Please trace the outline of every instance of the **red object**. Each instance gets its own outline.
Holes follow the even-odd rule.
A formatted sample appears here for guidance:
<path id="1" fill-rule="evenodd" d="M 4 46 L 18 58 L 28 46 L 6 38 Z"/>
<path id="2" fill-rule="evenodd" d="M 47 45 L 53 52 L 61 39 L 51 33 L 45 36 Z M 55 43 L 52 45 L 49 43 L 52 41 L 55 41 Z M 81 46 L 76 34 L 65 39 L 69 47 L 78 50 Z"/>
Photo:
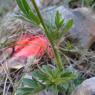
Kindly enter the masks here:
<path id="1" fill-rule="evenodd" d="M 35 35 L 37 36 L 33 35 L 24 35 L 20 38 L 21 39 L 17 41 L 16 44 L 15 48 L 15 52 L 14 56 L 17 57 L 29 57 L 30 56 L 39 57 L 43 56 L 46 51 L 47 51 L 50 56 L 52 56 L 52 52 L 50 46 L 49 48 L 49 43 L 47 39 L 45 39 L 47 38 L 42 35 Z"/>

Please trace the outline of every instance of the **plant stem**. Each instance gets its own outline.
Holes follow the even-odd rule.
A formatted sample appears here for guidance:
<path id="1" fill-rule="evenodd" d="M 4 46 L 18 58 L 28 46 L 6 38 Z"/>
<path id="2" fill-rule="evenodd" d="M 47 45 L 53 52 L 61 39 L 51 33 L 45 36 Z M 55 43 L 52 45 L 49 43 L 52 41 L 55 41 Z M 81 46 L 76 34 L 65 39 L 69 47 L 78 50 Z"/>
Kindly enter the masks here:
<path id="1" fill-rule="evenodd" d="M 46 27 L 43 19 L 40 13 L 39 8 L 38 8 L 36 3 L 35 0 L 31 0 L 32 3 L 35 9 L 40 20 L 42 27 L 43 25 L 44 31 L 51 45 L 54 52 L 55 57 L 56 61 L 56 65 L 60 68 L 62 69 L 62 62 L 60 56 L 56 47 L 55 46 L 55 45 L 52 40 L 50 35 L 49 34 L 47 27 Z"/>

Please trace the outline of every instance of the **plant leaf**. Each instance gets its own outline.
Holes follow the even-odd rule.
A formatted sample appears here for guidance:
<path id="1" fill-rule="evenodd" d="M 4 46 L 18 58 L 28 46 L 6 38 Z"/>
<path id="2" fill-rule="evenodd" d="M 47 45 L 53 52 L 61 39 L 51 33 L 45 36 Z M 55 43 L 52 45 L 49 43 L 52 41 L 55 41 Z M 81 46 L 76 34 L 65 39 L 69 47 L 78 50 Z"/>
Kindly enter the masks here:
<path id="1" fill-rule="evenodd" d="M 28 87 L 34 88 L 38 85 L 37 81 L 36 81 L 32 79 L 25 78 L 22 80 L 23 84 L 23 85 L 30 86 Z"/>
<path id="2" fill-rule="evenodd" d="M 16 93 L 16 95 L 26 95 L 30 94 L 33 90 L 33 88 L 23 87 L 24 88 L 19 88 Z"/>
<path id="3" fill-rule="evenodd" d="M 70 21 L 69 19 L 65 26 L 63 30 L 64 30 L 64 33 L 68 32 L 72 27 L 73 25 L 73 20 L 71 19 Z"/>
<path id="4" fill-rule="evenodd" d="M 38 17 L 34 14 L 32 10 L 28 4 L 26 0 L 16 0 L 18 5 L 20 9 L 23 13 L 23 16 L 33 22 L 33 23 L 38 25 L 39 23 L 40 25 L 40 21 Z"/>
<path id="5" fill-rule="evenodd" d="M 58 29 L 59 30 L 64 24 L 64 20 L 62 18 L 60 13 L 58 12 L 60 11 L 57 11 L 55 17 L 55 24 Z"/>

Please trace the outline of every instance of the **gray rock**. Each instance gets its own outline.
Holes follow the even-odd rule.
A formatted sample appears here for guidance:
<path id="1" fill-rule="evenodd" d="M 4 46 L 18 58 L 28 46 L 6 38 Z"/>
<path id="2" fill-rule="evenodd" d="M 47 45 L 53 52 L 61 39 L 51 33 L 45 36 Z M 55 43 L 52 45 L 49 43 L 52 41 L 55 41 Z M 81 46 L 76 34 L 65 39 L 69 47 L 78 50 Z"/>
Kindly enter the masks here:
<path id="1" fill-rule="evenodd" d="M 84 81 L 81 85 L 77 87 L 73 93 L 70 95 L 95 95 L 95 77 L 88 79 Z"/>
<path id="2" fill-rule="evenodd" d="M 88 48 L 92 45 L 91 44 L 95 42 L 95 37 L 94 39 L 95 35 L 95 26 L 94 28 L 95 24 L 95 20 L 94 16 L 95 18 L 94 11 L 93 13 L 90 9 L 86 8 L 78 8 L 74 10 L 72 10 L 65 8 L 62 6 L 58 7 L 53 7 L 45 9 L 42 14 L 43 14 L 43 16 L 46 21 L 51 23 L 54 24 L 54 18 L 57 10 L 58 11 L 61 13 L 63 18 L 64 18 L 65 22 L 66 23 L 69 19 L 73 19 L 74 23 L 74 24 L 73 28 L 69 31 L 69 33 L 71 37 L 71 38 L 76 39 L 78 39 L 80 44 L 83 48 Z"/>
<path id="3" fill-rule="evenodd" d="M 55 95 L 55 94 L 49 91 L 45 91 L 47 90 L 41 92 L 37 95 Z"/>

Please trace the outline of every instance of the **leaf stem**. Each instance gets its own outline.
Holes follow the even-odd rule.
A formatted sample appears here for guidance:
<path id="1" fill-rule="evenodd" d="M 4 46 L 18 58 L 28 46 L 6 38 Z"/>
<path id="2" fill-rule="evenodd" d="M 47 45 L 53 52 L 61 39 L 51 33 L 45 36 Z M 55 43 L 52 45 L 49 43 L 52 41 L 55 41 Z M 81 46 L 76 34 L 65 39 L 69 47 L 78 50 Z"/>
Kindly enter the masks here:
<path id="1" fill-rule="evenodd" d="M 55 57 L 56 61 L 56 65 L 61 69 L 62 69 L 62 62 L 58 51 L 56 47 L 55 46 L 55 45 L 52 40 L 50 35 L 49 34 L 47 27 L 46 27 L 43 19 L 40 13 L 39 8 L 38 8 L 36 3 L 35 0 L 31 0 L 32 3 L 36 11 L 42 26 L 43 26 L 44 30 L 45 33 L 51 45 L 54 52 Z"/>

